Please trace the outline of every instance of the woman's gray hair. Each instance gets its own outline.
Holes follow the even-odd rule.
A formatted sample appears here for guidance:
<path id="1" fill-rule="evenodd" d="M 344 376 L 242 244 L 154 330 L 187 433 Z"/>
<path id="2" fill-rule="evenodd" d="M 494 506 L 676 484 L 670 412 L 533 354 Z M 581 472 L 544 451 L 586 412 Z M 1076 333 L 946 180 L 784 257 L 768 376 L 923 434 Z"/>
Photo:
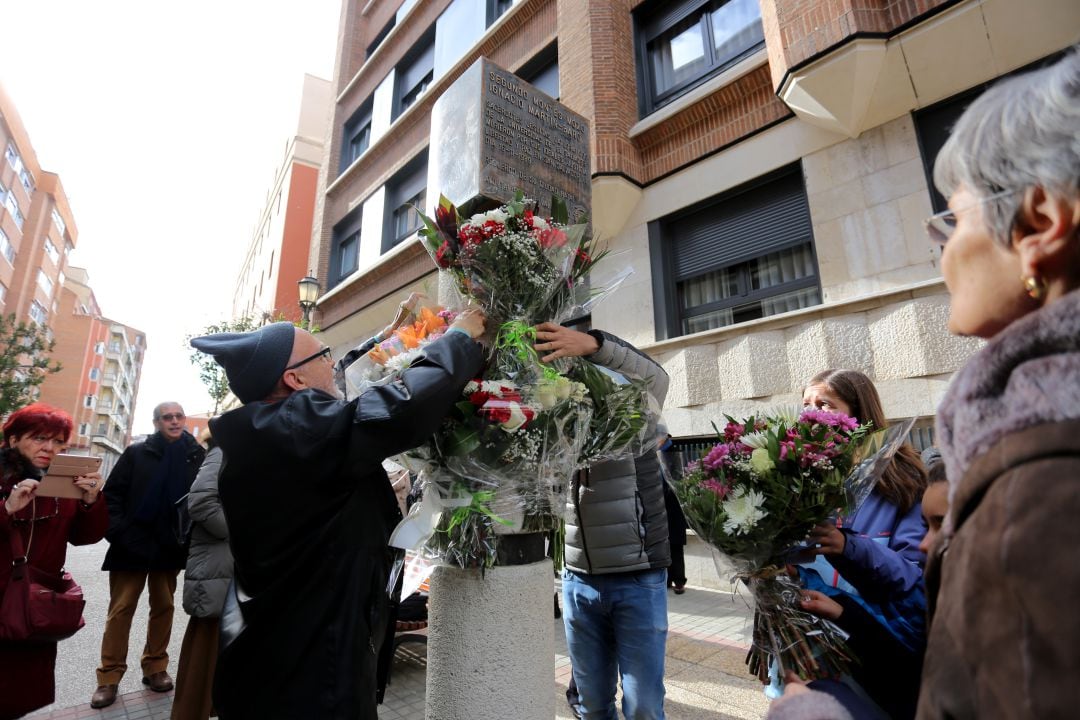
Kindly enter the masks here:
<path id="1" fill-rule="evenodd" d="M 1052 66 L 1011 78 L 996 84 L 971 104 L 957 122 L 935 162 L 934 182 L 940 192 L 948 198 L 961 186 L 980 199 L 1009 190 L 1017 192 L 988 202 L 983 206 L 983 217 L 994 239 L 1007 247 L 1011 244 L 1011 229 L 1025 189 L 1038 186 L 1053 194 L 1071 200 L 1077 197 L 1080 178 L 1080 49 L 1074 49 Z"/>

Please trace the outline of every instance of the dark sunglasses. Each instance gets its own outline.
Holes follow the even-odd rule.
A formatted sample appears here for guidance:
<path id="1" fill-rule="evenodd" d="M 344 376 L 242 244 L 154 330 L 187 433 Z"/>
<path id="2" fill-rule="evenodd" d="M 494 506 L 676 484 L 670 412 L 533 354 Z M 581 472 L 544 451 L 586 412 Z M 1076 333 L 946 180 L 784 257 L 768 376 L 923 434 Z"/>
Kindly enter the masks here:
<path id="1" fill-rule="evenodd" d="M 181 420 L 185 419 L 185 415 L 182 413 L 174 413 L 172 414 L 165 414 L 160 416 L 159 419 L 160 420 L 168 422 L 175 420 Z"/>
<path id="2" fill-rule="evenodd" d="M 325 356 L 332 361 L 331 354 L 331 347 L 324 347 L 316 353 L 292 365 L 286 367 L 282 372 L 295 369 L 320 357 Z"/>

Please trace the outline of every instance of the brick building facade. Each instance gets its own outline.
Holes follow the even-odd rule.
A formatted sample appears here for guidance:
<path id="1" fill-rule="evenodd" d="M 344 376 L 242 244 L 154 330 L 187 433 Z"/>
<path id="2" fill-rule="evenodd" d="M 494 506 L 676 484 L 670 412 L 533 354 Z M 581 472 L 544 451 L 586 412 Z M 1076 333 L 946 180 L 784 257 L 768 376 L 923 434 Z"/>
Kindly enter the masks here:
<path id="1" fill-rule="evenodd" d="M 108 472 L 130 440 L 131 413 L 137 391 L 146 344 L 144 333 L 102 316 L 84 269 L 69 266 L 69 257 L 78 239 L 76 224 L 59 176 L 42 169 L 15 105 L 0 86 L 0 146 L 5 150 L 0 166 L 0 313 L 43 326 L 55 343 L 51 359 L 61 362 L 62 371 L 48 376 L 39 388 L 39 399 L 71 413 L 75 426 L 68 452 L 97 455 L 103 458 L 103 474 Z"/>
<path id="2" fill-rule="evenodd" d="M 295 322 L 300 320 L 297 282 L 309 272 L 308 260 L 320 164 L 323 156 L 322 144 L 328 123 L 327 111 L 330 100 L 330 82 L 311 75 L 305 75 L 295 133 L 286 141 L 285 152 L 257 221 L 234 291 L 232 313 L 234 318 L 247 316 L 259 321 L 283 318 Z"/>
<path id="3" fill-rule="evenodd" d="M 0 311 L 7 315 L 14 314 L 19 321 L 32 321 L 47 327 L 58 308 L 59 290 L 63 283 L 66 260 L 77 241 L 78 233 L 59 175 L 41 169 L 27 132 L 13 102 L 0 85 L 0 144 L 5 155 L 0 161 Z"/>
<path id="4" fill-rule="evenodd" d="M 74 430 L 67 452 L 103 457 L 103 474 L 109 472 L 131 440 L 132 417 L 147 345 L 144 332 L 102 316 L 85 269 L 70 266 L 61 292 L 58 310 L 53 320 L 56 342 L 52 357 L 63 365 L 61 372 L 48 377 L 41 387 L 41 400 L 66 410 L 74 420 Z"/>
<path id="5" fill-rule="evenodd" d="M 636 272 L 591 318 L 592 324 L 625 337 L 662 362 L 673 378 L 664 413 L 675 435 L 708 435 L 712 419 L 797 398 L 806 379 L 826 367 L 859 368 L 875 378 L 890 418 L 919 417 L 926 427 L 951 375 L 979 345 L 945 331 L 948 302 L 935 253 L 923 235 L 922 220 L 942 206 L 927 179 L 950 124 L 977 93 L 1000 76 L 1052 58 L 1078 39 L 1080 6 L 1070 0 L 579 0 L 343 2 L 335 73 L 333 114 L 321 174 L 311 258 L 324 289 L 316 315 L 327 342 L 341 350 L 385 324 L 403 295 L 414 288 L 437 292 L 432 263 L 414 238 L 416 221 L 405 202 L 431 206 L 439 191 L 423 184 L 433 102 L 477 57 L 486 56 L 548 92 L 591 121 L 593 228 L 612 247 L 612 261 L 632 265 Z"/>

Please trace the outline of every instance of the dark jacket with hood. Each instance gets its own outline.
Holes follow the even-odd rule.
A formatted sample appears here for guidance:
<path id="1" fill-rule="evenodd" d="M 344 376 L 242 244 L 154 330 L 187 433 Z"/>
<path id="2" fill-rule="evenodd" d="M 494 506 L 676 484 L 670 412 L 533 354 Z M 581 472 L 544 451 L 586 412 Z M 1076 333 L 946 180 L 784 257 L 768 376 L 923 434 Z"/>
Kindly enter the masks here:
<path id="1" fill-rule="evenodd" d="M 108 508 L 109 526 L 106 537 L 110 544 L 102 568 L 107 571 L 160 571 L 185 569 L 188 546 L 176 542 L 172 529 L 173 504 L 187 493 L 205 457 L 205 451 L 186 430 L 175 442 L 180 444 L 173 450 L 178 453 L 176 487 L 163 487 L 161 465 L 167 460 L 168 442 L 158 431 L 142 442 L 129 446 L 120 457 L 109 476 L 103 491 Z"/>
<path id="2" fill-rule="evenodd" d="M 433 433 L 482 363 L 482 348 L 465 334 L 452 331 L 426 348 L 420 358 L 394 382 L 371 388 L 349 403 L 317 390 L 302 390 L 276 402 L 251 402 L 210 422 L 212 433 L 228 460 L 218 484 L 228 526 L 243 628 L 235 637 L 230 629 L 231 608 L 227 603 L 222 627 L 224 648 L 219 656 L 214 692 L 215 706 L 224 720 L 247 718 L 263 720 L 308 718 L 376 720 L 376 664 L 385 631 L 388 574 L 391 561 L 388 538 L 401 515 L 381 460 L 415 446 Z"/>
<path id="3" fill-rule="evenodd" d="M 938 435 L 950 485 L 950 507 L 942 537 L 930 554 L 925 574 L 932 613 L 918 712 L 919 718 L 1076 718 L 1080 697 L 1080 615 L 1075 611 L 1075 599 L 1080 592 L 1080 564 L 1075 560 L 1080 538 L 1080 293 L 1076 291 L 1014 322 L 995 337 L 955 377 L 938 411 Z"/>

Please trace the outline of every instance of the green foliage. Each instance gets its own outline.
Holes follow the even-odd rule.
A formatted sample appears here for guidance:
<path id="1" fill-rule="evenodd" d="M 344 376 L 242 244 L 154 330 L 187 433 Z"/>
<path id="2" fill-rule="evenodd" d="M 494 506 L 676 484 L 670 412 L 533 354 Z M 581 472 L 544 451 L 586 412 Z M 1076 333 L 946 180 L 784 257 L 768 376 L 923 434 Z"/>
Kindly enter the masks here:
<path id="1" fill-rule="evenodd" d="M 253 317 L 244 316 L 237 319 L 208 325 L 199 332 L 187 335 L 185 339 L 185 345 L 190 351 L 189 359 L 198 369 L 201 382 L 206 386 L 209 394 L 214 401 L 213 415 L 217 415 L 230 390 L 224 370 L 212 356 L 190 347 L 191 338 L 207 335 L 229 332 L 245 332 L 257 329 L 259 325 Z"/>
<path id="2" fill-rule="evenodd" d="M 17 322 L 14 313 L 6 316 L 0 316 L 0 418 L 4 418 L 11 412 L 32 402 L 37 397 L 37 389 L 48 375 L 61 371 L 61 363 L 51 361 L 49 355 L 54 347 L 54 341 L 49 339 L 46 329 L 31 322 Z"/>

